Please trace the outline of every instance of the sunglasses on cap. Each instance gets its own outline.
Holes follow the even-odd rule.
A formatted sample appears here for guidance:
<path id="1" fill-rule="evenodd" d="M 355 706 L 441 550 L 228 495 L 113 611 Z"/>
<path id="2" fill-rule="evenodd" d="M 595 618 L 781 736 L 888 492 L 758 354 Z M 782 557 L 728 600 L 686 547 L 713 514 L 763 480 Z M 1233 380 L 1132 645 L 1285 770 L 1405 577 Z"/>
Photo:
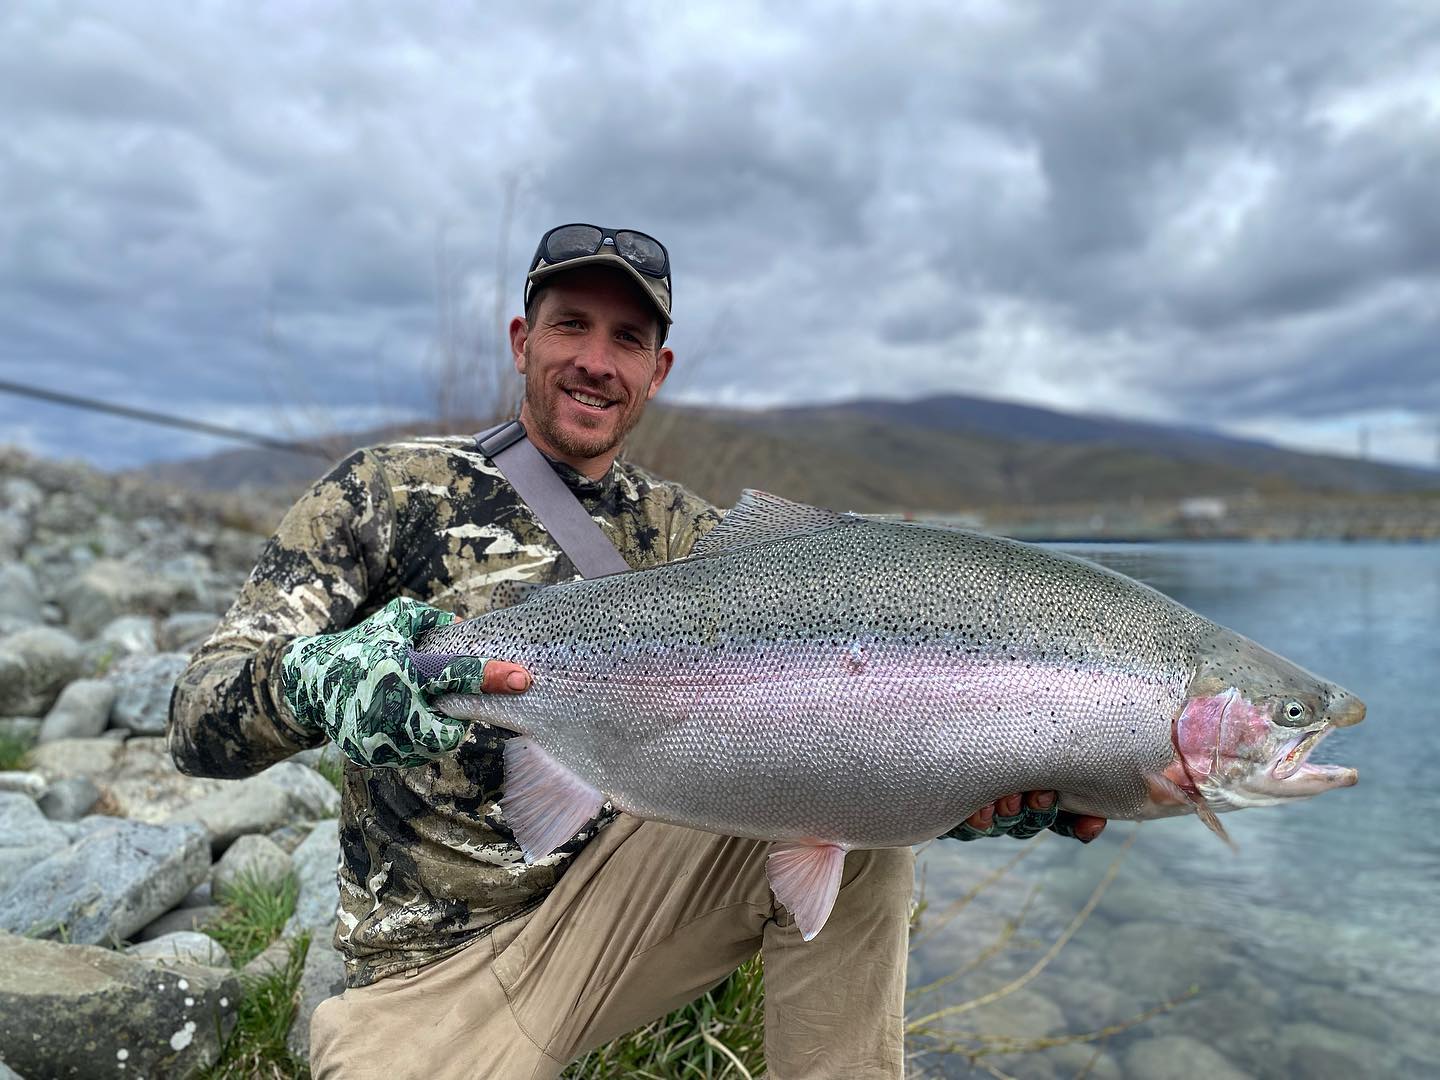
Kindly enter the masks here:
<path id="1" fill-rule="evenodd" d="M 667 249 L 656 239 L 642 232 L 626 229 L 614 230 L 588 224 L 575 223 L 552 228 L 542 236 L 530 267 L 531 273 L 544 262 L 553 265 L 596 255 L 608 248 L 640 272 L 654 278 L 665 279 L 668 291 L 670 266 Z"/>

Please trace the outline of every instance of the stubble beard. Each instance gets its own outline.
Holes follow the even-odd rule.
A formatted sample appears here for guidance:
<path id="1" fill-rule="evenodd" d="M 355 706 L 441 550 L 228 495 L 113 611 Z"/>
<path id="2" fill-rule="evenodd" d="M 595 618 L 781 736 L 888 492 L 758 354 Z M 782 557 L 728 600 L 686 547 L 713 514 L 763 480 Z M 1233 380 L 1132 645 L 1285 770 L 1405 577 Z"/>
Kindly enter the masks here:
<path id="1" fill-rule="evenodd" d="M 557 385 L 545 389 L 527 379 L 525 393 L 529 414 L 544 441 L 558 452 L 568 457 L 579 459 L 597 458 L 618 449 L 639 421 L 642 410 L 638 408 L 628 413 L 622 412 L 616 419 L 615 426 L 608 432 L 602 430 L 591 432 L 564 427 L 556 422 L 555 410 L 545 401 L 546 389 L 550 390 L 556 400 L 566 392 Z M 619 410 L 624 407 L 617 404 L 611 407 Z"/>

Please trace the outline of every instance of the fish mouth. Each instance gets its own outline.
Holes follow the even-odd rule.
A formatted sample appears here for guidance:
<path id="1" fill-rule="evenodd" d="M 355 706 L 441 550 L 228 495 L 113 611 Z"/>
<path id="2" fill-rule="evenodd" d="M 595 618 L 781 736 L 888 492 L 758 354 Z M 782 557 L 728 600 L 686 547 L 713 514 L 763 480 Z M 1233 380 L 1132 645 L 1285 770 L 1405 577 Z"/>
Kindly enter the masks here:
<path id="1" fill-rule="evenodd" d="M 1267 773 L 1265 787 L 1278 793 L 1305 795 L 1335 787 L 1351 786 L 1358 782 L 1357 769 L 1342 766 L 1310 764 L 1307 759 L 1313 751 L 1335 728 L 1328 724 L 1320 728 L 1300 734 L 1283 745 Z"/>

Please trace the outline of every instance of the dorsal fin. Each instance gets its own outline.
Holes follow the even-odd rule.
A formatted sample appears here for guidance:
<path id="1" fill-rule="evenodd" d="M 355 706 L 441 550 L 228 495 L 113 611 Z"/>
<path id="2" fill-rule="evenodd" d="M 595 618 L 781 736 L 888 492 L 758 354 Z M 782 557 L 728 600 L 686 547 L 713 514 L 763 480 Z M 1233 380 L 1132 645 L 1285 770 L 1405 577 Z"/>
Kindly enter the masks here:
<path id="1" fill-rule="evenodd" d="M 697 543 L 692 552 L 692 557 L 703 558 L 762 542 L 796 535 L 812 533 L 852 520 L 852 516 L 795 502 L 755 489 L 745 489 L 734 507 L 728 511 L 720 524 Z"/>

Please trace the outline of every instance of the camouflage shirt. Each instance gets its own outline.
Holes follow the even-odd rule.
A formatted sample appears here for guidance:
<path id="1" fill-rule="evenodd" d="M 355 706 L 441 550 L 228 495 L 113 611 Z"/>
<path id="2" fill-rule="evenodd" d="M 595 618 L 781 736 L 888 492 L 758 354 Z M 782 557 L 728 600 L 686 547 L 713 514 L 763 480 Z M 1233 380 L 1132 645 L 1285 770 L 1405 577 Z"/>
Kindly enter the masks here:
<path id="1" fill-rule="evenodd" d="M 168 735 L 172 756 L 187 774 L 244 777 L 325 738 L 300 727 L 281 694 L 280 658 L 294 637 L 335 631 L 357 623 L 397 596 L 407 596 L 470 617 L 489 611 L 493 589 L 502 581 L 553 583 L 576 578 L 576 570 L 507 483 L 465 437 L 404 441 L 356 452 L 314 485 L 287 513 L 230 610 L 184 671 L 172 700 Z M 496 806 L 502 775 L 499 735 L 478 723 L 453 755 L 408 770 L 345 766 L 340 826 L 340 920 L 335 937 L 353 987 L 439 959 L 540 902 L 593 830 L 583 833 L 553 855 L 528 866 Z M 555 468 L 633 568 L 644 568 L 686 555 L 696 540 L 720 521 L 716 510 L 680 486 L 658 480 L 620 460 L 602 480 L 590 481 L 563 464 Z"/>

